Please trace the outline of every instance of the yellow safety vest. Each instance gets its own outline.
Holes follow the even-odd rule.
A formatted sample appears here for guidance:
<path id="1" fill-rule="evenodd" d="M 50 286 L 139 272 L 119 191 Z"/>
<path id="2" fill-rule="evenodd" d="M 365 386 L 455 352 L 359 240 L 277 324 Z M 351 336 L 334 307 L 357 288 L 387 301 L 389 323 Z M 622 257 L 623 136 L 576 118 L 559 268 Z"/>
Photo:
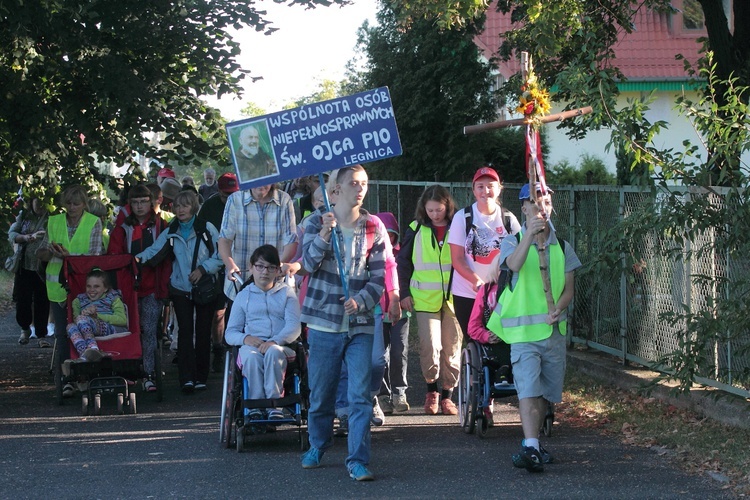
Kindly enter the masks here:
<path id="1" fill-rule="evenodd" d="M 59 243 L 73 255 L 81 255 L 89 252 L 91 232 L 99 218 L 85 211 L 71 240 L 68 238 L 66 214 L 61 214 L 53 216 L 48 219 L 48 238 L 50 242 Z M 67 293 L 60 283 L 59 278 L 62 267 L 62 260 L 54 256 L 47 265 L 46 272 L 46 284 L 48 297 L 51 302 L 64 302 L 67 298 Z"/>
<path id="2" fill-rule="evenodd" d="M 513 289 L 505 287 L 487 324 L 487 328 L 507 343 L 533 342 L 549 338 L 553 331 L 553 326 L 546 322 L 548 314 L 547 305 L 539 264 L 539 256 L 536 246 L 532 244 L 524 263 L 518 274 L 518 280 Z M 565 256 L 559 241 L 558 244 L 549 245 L 547 249 L 550 256 L 550 278 L 553 298 L 556 304 L 564 290 L 565 282 Z M 562 311 L 558 324 L 561 335 L 566 335 L 567 318 L 566 311 Z"/>
<path id="3" fill-rule="evenodd" d="M 449 300 L 449 286 L 452 268 L 452 264 L 449 244 L 447 243 L 449 230 L 447 230 L 442 246 L 437 242 L 433 228 L 420 225 L 414 220 L 409 227 L 416 232 L 412 252 L 412 261 L 414 268 L 410 281 L 410 292 L 414 302 L 415 311 L 426 312 L 437 312 L 441 310 L 444 302 Z"/>

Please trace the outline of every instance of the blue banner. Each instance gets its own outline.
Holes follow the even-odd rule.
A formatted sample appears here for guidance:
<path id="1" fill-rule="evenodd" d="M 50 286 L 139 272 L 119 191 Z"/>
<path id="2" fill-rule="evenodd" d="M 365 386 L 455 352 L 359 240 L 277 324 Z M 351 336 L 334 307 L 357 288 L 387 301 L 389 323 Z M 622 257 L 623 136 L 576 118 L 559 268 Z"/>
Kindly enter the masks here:
<path id="1" fill-rule="evenodd" d="M 315 174 L 356 164 L 361 164 L 401 155 L 402 151 L 389 91 L 386 86 L 349 96 L 316 103 L 288 110 L 230 123 L 226 127 L 232 158 L 241 190 Z"/>

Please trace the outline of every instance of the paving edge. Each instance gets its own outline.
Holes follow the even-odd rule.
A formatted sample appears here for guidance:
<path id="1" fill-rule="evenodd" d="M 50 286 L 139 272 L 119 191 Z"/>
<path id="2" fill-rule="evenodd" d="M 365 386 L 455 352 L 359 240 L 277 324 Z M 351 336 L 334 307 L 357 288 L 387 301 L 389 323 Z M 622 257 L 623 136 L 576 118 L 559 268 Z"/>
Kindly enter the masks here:
<path id="1" fill-rule="evenodd" d="M 701 415 L 729 426 L 750 430 L 750 401 L 739 396 L 715 389 L 696 385 L 689 393 L 675 394 L 676 383 L 662 381 L 650 390 L 649 396 L 677 407 L 691 410 Z M 644 389 L 646 384 L 657 378 L 658 373 L 642 367 L 632 366 L 623 366 L 619 360 L 603 353 L 568 349 L 567 358 L 568 366 L 574 368 L 578 371 L 609 385 L 636 392 Z"/>

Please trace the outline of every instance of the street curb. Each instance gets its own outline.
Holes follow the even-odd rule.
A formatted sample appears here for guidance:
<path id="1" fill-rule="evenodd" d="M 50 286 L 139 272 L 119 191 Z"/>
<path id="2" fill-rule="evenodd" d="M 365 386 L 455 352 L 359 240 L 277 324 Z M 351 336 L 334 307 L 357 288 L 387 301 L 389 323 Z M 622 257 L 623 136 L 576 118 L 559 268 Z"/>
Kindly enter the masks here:
<path id="1" fill-rule="evenodd" d="M 687 394 L 676 394 L 674 390 L 678 385 L 674 383 L 661 381 L 649 391 L 649 396 L 677 407 L 687 409 L 726 425 L 744 429 L 750 429 L 750 401 L 736 395 L 708 387 L 696 386 Z M 644 390 L 646 385 L 657 377 L 658 373 L 642 367 L 622 365 L 619 359 L 602 353 L 590 351 L 568 350 L 567 359 L 568 366 L 574 368 L 578 371 L 609 385 L 635 392 Z"/>

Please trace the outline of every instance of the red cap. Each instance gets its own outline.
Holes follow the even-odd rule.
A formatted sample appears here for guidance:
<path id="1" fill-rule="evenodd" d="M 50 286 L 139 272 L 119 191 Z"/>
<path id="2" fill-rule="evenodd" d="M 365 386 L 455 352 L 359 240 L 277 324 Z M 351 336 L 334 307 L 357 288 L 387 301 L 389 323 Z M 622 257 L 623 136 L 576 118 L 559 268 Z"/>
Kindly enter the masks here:
<path id="1" fill-rule="evenodd" d="M 161 168 L 158 172 L 157 177 L 171 178 L 175 178 L 175 174 L 174 171 L 168 168 Z"/>
<path id="2" fill-rule="evenodd" d="M 217 182 L 219 190 L 225 193 L 231 194 L 239 190 L 237 178 L 234 173 L 225 173 L 220 176 Z"/>
<path id="3" fill-rule="evenodd" d="M 493 178 L 495 181 L 500 182 L 500 178 L 497 172 L 493 168 L 487 167 L 482 167 L 476 171 L 475 175 L 474 175 L 472 183 L 476 182 L 480 178 L 486 176 Z"/>

